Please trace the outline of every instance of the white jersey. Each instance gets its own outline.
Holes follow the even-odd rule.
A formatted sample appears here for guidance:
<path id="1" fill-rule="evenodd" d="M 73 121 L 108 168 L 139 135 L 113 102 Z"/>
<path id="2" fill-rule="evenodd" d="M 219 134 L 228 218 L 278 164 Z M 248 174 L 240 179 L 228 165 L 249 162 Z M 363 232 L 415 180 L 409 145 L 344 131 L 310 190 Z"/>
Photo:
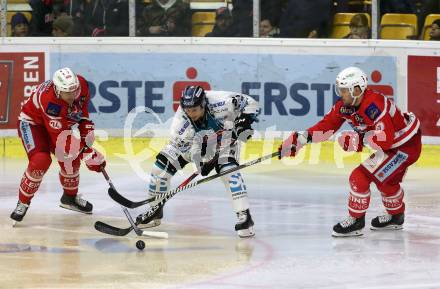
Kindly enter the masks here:
<path id="1" fill-rule="evenodd" d="M 170 143 L 161 151 L 173 159 L 177 159 L 180 154 L 188 161 L 192 160 L 192 154 L 200 150 L 200 140 L 199 136 L 213 135 L 222 130 L 231 131 L 235 129 L 234 124 L 235 119 L 242 113 L 249 114 L 257 114 L 258 110 L 258 102 L 249 96 L 244 94 L 225 91 L 205 91 L 206 95 L 207 105 L 206 120 L 203 127 L 196 127 L 190 119 L 185 113 L 181 107 L 178 108 L 172 122 Z"/>

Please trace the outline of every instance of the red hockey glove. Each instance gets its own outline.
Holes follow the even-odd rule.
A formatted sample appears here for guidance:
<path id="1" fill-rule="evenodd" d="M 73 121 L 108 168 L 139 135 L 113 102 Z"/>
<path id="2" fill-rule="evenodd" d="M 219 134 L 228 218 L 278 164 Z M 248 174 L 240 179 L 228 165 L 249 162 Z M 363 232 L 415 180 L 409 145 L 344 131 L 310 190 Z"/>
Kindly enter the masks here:
<path id="1" fill-rule="evenodd" d="M 89 120 L 84 119 L 79 122 L 79 124 L 78 128 L 80 133 L 81 141 L 80 147 L 85 147 L 83 146 L 92 147 L 93 144 L 95 139 L 94 132 L 94 123 L 90 120 Z"/>
<path id="2" fill-rule="evenodd" d="M 341 147 L 344 151 L 351 152 L 361 152 L 363 148 L 363 137 L 358 133 L 354 131 L 343 131 L 338 138 L 338 142 Z"/>
<path id="3" fill-rule="evenodd" d="M 279 146 L 278 151 L 279 152 L 278 159 L 280 159 L 287 156 L 294 157 L 304 145 L 308 143 L 307 137 L 294 131 L 288 138 L 284 140 L 282 144 Z"/>
<path id="4" fill-rule="evenodd" d="M 82 158 L 86 165 L 89 170 L 97 172 L 101 172 L 105 167 L 106 166 L 106 162 L 104 156 L 98 151 L 92 148 L 87 148 L 82 155 Z"/>

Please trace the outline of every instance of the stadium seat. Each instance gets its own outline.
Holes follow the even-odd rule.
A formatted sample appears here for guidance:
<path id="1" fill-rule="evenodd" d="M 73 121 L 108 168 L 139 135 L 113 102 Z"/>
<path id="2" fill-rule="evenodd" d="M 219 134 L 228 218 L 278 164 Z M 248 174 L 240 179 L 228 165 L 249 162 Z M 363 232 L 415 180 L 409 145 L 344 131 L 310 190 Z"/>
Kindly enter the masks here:
<path id="1" fill-rule="evenodd" d="M 430 38 L 429 34 L 430 32 L 431 25 L 435 19 L 440 19 L 440 14 L 430 14 L 426 16 L 423 28 L 422 34 L 423 38 L 421 39 L 425 40 L 429 40 Z"/>
<path id="2" fill-rule="evenodd" d="M 209 32 L 211 32 L 215 24 L 215 12 L 194 12 L 192 15 L 192 36 L 199 37 L 203 37 Z"/>
<path id="3" fill-rule="evenodd" d="M 417 36 L 417 16 L 414 14 L 395 14 L 387 13 L 382 16 L 380 28 L 380 39 L 401 39 L 405 40 L 408 39 L 412 39 Z"/>
<path id="4" fill-rule="evenodd" d="M 357 14 L 358 13 L 337 13 L 334 15 L 332 31 L 330 38 L 342 38 L 350 33 L 350 29 L 349 25 L 351 20 L 353 16 Z M 367 16 L 368 20 L 368 26 L 371 27 L 371 22 L 370 15 L 367 13 L 362 13 Z"/>

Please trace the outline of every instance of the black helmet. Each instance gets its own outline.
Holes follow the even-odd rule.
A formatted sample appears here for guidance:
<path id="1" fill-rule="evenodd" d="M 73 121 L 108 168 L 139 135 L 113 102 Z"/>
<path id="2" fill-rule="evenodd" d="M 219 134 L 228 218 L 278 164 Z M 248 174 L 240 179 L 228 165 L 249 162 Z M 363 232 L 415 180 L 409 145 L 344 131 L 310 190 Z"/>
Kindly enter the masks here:
<path id="1" fill-rule="evenodd" d="M 205 104 L 205 97 L 206 97 L 204 89 L 200 86 L 188 86 L 182 91 L 182 95 L 180 100 L 180 104 L 183 110 L 185 108 L 190 108 L 200 106 L 204 106 Z"/>

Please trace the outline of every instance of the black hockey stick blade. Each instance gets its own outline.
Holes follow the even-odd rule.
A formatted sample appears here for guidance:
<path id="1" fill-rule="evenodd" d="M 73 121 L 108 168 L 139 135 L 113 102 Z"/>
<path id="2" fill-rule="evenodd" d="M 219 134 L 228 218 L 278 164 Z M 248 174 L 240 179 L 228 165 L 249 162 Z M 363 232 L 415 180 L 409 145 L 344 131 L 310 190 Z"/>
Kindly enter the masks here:
<path id="1" fill-rule="evenodd" d="M 141 201 L 138 202 L 129 200 L 120 194 L 114 189 L 111 186 L 108 190 L 108 193 L 111 198 L 116 202 L 125 207 L 130 208 L 136 208 L 143 205 L 147 204 L 155 200 L 155 198 L 154 197 Z"/>
<path id="2" fill-rule="evenodd" d="M 131 232 L 133 229 L 133 227 L 131 226 L 127 228 L 121 228 L 115 227 L 100 221 L 96 221 L 94 226 L 96 230 L 106 234 L 117 236 L 124 236 Z"/>

